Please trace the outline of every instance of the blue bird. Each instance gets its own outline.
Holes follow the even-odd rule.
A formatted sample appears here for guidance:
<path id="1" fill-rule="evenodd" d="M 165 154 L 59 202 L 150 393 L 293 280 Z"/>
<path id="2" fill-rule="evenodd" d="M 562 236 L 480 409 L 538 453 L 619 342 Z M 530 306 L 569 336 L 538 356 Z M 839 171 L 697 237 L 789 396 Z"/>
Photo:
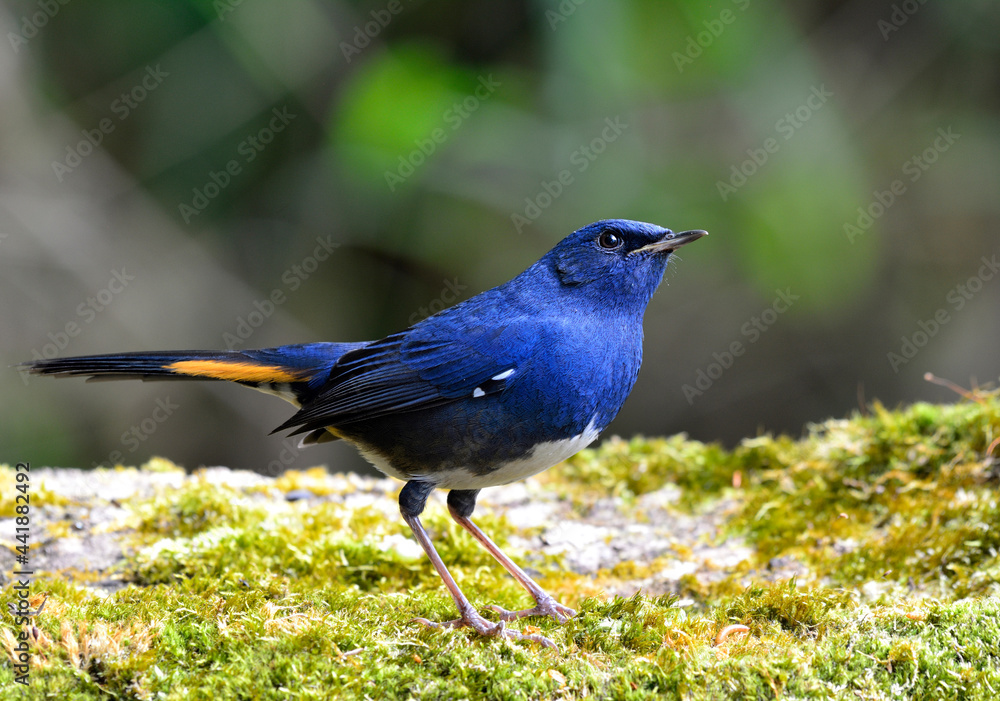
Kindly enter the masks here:
<path id="1" fill-rule="evenodd" d="M 470 518 L 480 489 L 511 483 L 546 470 L 592 443 L 617 414 L 636 381 L 642 358 L 642 316 L 675 250 L 707 234 L 699 230 L 678 233 L 650 224 L 625 220 L 602 220 L 575 231 L 517 277 L 434 315 L 402 331 L 373 342 L 300 344 L 246 351 L 174 351 L 73 357 L 25 363 L 30 372 L 42 375 L 87 376 L 91 379 L 198 379 L 231 381 L 286 397 L 300 409 L 274 431 L 292 429 L 308 444 L 340 439 L 350 442 L 383 473 L 406 482 L 398 497 L 401 514 L 450 592 L 460 616 L 442 625 L 418 618 L 425 625 L 467 626 L 484 635 L 531 640 L 554 648 L 550 639 L 506 628 L 505 622 L 529 615 L 549 616 L 562 624 L 576 612 L 554 600 L 480 530 Z M 483 617 L 460 590 L 435 549 L 419 518 L 430 492 L 438 488 L 450 490 L 446 501 L 452 518 L 467 531 L 532 595 L 536 606 L 519 612 L 493 607 L 501 619 L 497 624 Z"/>

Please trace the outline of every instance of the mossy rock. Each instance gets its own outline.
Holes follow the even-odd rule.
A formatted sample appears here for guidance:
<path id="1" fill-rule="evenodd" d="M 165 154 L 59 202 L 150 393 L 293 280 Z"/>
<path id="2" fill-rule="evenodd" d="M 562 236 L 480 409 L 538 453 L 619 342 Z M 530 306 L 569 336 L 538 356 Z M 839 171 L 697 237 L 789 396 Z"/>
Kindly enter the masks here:
<path id="1" fill-rule="evenodd" d="M 484 492 L 475 520 L 559 599 L 580 612 L 563 626 L 547 619 L 526 619 L 510 625 L 554 639 L 558 652 L 530 642 L 478 637 L 467 630 L 429 629 L 412 620 L 453 618 L 453 604 L 395 510 L 399 483 L 314 470 L 288 473 L 276 480 L 214 467 L 188 474 L 167 461 L 89 472 L 34 468 L 28 482 L 18 482 L 16 466 L 0 466 L 3 600 L 18 606 L 16 495 L 30 494 L 29 607 L 45 607 L 24 626 L 7 615 L 0 626 L 2 698 L 207 698 L 682 698 L 997 698 L 1000 683 L 1000 396 L 980 391 L 953 405 L 918 404 L 892 412 L 878 405 L 863 414 L 810 426 L 802 439 L 763 436 L 746 440 L 732 451 L 684 438 L 608 440 L 533 480 Z M 432 500 L 424 518 L 446 563 L 474 604 L 520 608 L 530 602 L 516 583 Z M 28 639 L 28 685 L 18 684 L 14 663 L 22 634 Z"/>

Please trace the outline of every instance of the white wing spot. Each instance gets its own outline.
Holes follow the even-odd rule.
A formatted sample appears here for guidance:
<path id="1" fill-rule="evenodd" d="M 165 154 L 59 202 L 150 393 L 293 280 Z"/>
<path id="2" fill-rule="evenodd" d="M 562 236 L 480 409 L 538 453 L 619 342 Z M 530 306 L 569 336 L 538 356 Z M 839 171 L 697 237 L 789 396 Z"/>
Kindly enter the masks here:
<path id="1" fill-rule="evenodd" d="M 473 398 L 477 398 L 485 396 L 485 391 L 480 387 L 476 387 L 473 393 Z"/>
<path id="2" fill-rule="evenodd" d="M 515 371 L 513 367 L 507 370 L 496 375 L 491 378 L 491 380 L 498 381 L 503 380 L 511 376 Z"/>

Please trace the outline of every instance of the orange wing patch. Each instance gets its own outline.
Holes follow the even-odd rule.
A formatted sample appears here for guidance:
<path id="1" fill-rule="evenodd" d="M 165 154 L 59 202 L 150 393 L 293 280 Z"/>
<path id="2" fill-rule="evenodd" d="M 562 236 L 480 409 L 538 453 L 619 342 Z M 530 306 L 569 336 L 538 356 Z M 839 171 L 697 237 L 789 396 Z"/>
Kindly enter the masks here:
<path id="1" fill-rule="evenodd" d="M 292 371 L 281 366 L 273 365 L 260 365 L 244 362 L 233 362 L 222 360 L 188 360 L 174 362 L 164 367 L 180 374 L 232 381 L 261 382 L 272 382 L 276 383 L 293 382 L 303 379 L 309 373 L 305 371 Z"/>

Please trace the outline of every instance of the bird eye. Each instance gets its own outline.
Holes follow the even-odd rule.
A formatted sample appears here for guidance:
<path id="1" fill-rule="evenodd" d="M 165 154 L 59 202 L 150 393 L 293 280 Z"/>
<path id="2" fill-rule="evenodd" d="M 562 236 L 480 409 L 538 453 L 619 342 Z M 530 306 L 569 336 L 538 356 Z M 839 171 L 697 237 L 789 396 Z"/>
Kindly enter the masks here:
<path id="1" fill-rule="evenodd" d="M 623 245 L 624 241 L 622 237 L 610 231 L 605 231 L 599 236 L 598 241 L 599 246 L 607 250 L 617 249 Z"/>

